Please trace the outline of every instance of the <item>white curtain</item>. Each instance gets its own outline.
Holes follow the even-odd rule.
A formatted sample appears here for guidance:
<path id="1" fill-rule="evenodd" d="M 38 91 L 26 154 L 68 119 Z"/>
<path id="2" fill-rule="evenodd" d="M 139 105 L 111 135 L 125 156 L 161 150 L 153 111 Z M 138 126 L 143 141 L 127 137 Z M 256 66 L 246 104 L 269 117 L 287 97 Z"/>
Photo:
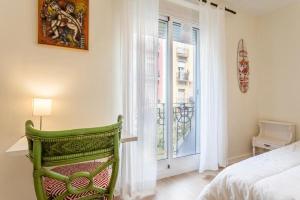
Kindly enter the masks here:
<path id="1" fill-rule="evenodd" d="M 228 141 L 227 124 L 227 74 L 225 56 L 225 12 L 224 8 L 216 8 L 210 5 L 209 1 L 205 5 L 201 4 L 199 9 L 200 41 L 200 48 L 201 94 L 200 129 L 201 133 L 200 142 L 201 147 L 200 166 L 200 172 L 208 170 L 218 170 L 219 166 L 225 167 L 227 164 Z"/>
<path id="2" fill-rule="evenodd" d="M 122 146 L 121 167 L 119 181 L 119 185 L 121 192 L 121 198 L 125 200 L 132 199 L 139 199 L 149 195 L 154 194 L 155 190 L 157 173 L 156 148 L 156 121 L 157 83 L 158 30 L 159 8 L 159 0 L 118 0 L 120 8 L 121 40 L 121 60 L 123 91 L 122 100 L 123 98 L 123 113 L 124 117 L 123 134 L 138 136 L 138 142 L 128 143 Z"/>

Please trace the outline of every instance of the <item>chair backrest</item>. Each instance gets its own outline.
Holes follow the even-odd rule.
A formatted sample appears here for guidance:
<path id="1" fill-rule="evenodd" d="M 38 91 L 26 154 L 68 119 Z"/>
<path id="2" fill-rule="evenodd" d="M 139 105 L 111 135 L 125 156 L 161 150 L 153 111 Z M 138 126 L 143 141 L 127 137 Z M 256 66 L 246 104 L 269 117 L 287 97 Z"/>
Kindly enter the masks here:
<path id="1" fill-rule="evenodd" d="M 29 152 L 29 157 L 34 166 L 34 179 L 35 189 L 38 200 L 44 200 L 48 199 L 43 187 L 43 178 L 48 177 L 65 183 L 68 189 L 64 197 L 60 197 L 56 199 L 62 199 L 69 195 L 92 191 L 97 193 L 98 197 L 101 195 L 107 196 L 109 200 L 112 198 L 118 174 L 119 162 L 119 149 L 122 124 L 122 117 L 118 116 L 118 122 L 112 125 L 102 127 L 78 129 L 59 131 L 43 131 L 35 129 L 32 121 L 26 121 L 26 136 L 28 140 Z M 62 165 L 75 164 L 98 159 L 105 160 L 91 173 L 87 172 L 75 173 L 70 176 L 59 174 L 51 170 L 51 167 Z M 112 172 L 108 188 L 96 188 L 92 183 L 95 176 L 108 167 L 111 167 Z M 83 177 L 89 179 L 90 184 L 87 187 L 79 189 L 72 187 L 72 180 Z"/>

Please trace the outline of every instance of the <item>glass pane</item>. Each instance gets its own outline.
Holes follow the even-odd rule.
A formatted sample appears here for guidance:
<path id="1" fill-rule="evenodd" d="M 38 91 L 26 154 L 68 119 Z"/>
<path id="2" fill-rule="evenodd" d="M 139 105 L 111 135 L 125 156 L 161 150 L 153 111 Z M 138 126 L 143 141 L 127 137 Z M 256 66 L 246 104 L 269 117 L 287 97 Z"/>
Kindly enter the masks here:
<path id="1" fill-rule="evenodd" d="M 190 26 L 183 25 L 178 23 L 173 23 L 173 57 L 172 55 L 173 62 L 173 79 L 172 83 L 173 97 L 173 156 L 174 158 L 196 154 L 197 150 L 198 139 L 196 135 L 195 118 L 195 104 L 196 100 L 195 89 L 195 79 L 196 75 L 195 68 L 197 60 L 196 59 L 196 51 L 197 46 L 195 30 Z"/>
<path id="2" fill-rule="evenodd" d="M 159 46 L 158 69 L 158 103 L 157 107 L 158 111 L 157 122 L 158 133 L 157 138 L 157 156 L 158 160 L 165 159 L 169 158 L 168 157 L 167 132 L 167 114 L 166 110 L 167 94 L 167 46 L 168 40 L 167 42 L 168 34 L 168 24 L 166 21 L 160 20 L 159 23 Z"/>

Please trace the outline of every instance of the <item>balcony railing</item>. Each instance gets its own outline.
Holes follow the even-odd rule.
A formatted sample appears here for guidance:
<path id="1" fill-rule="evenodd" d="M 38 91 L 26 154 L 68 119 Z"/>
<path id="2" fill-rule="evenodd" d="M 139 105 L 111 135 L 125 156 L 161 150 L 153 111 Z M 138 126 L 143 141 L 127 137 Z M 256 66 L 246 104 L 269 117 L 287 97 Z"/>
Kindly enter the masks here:
<path id="1" fill-rule="evenodd" d="M 179 149 L 185 140 L 186 137 L 191 133 L 192 129 L 192 124 L 195 111 L 193 103 L 176 103 L 174 104 L 173 105 L 173 136 L 173 150 L 176 155 Z M 162 159 L 166 158 L 167 153 L 167 147 L 166 143 L 167 139 L 166 130 L 166 116 L 167 118 L 165 104 L 161 103 L 163 104 L 158 104 L 157 120 L 158 132 L 157 140 L 158 158 Z"/>
<path id="2" fill-rule="evenodd" d="M 192 121 L 194 114 L 194 104 L 180 103 L 182 104 L 174 104 L 173 109 L 173 116 L 174 120 L 173 124 L 175 125 L 176 123 L 176 146 L 175 148 L 177 153 L 181 145 L 184 141 L 187 135 L 191 133 L 192 127 Z"/>
<path id="3" fill-rule="evenodd" d="M 188 58 L 189 56 L 189 49 L 185 48 L 178 47 L 176 50 L 177 56 L 179 57 Z"/>
<path id="4" fill-rule="evenodd" d="M 167 157 L 167 147 L 165 131 L 166 127 L 166 113 L 165 108 L 166 108 L 164 103 L 159 103 L 161 104 L 157 104 L 157 134 L 158 132 L 157 139 L 157 155 L 159 160 L 162 159 L 166 159 Z"/>
<path id="5" fill-rule="evenodd" d="M 188 82 L 189 80 L 189 72 L 178 72 L 177 75 L 177 81 L 180 82 Z"/>

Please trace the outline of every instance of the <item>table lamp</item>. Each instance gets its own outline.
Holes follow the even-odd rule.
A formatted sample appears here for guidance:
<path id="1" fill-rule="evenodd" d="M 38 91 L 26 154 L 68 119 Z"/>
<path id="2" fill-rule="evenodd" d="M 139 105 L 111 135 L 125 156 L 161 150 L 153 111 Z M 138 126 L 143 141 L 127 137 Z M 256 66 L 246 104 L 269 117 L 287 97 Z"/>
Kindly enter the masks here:
<path id="1" fill-rule="evenodd" d="M 44 116 L 48 116 L 51 115 L 52 107 L 52 99 L 48 99 L 34 98 L 33 101 L 33 116 L 39 116 L 40 118 L 40 130 L 42 130 L 42 119 Z"/>

